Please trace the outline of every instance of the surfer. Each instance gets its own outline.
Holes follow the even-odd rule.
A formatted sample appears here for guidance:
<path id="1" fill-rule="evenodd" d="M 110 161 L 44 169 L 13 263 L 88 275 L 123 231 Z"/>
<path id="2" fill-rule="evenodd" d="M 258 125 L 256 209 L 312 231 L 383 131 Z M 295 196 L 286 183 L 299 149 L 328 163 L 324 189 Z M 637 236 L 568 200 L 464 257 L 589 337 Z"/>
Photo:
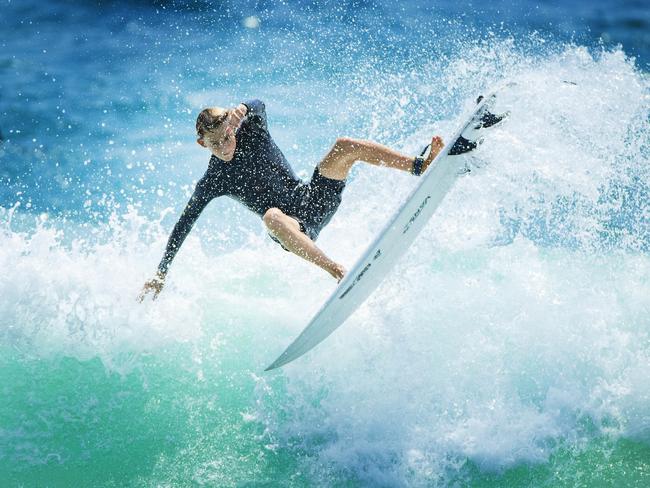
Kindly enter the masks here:
<path id="1" fill-rule="evenodd" d="M 340 137 L 315 169 L 310 182 L 303 182 L 296 175 L 269 133 L 264 103 L 258 100 L 250 100 L 228 110 L 216 107 L 203 109 L 196 121 L 197 142 L 212 153 L 206 173 L 197 184 L 195 190 L 171 234 L 155 277 L 145 283 L 139 300 L 152 291 L 154 299 L 162 290 L 169 266 L 198 217 L 211 200 L 220 196 L 231 196 L 261 217 L 269 232 L 270 237 L 285 249 L 318 266 L 340 281 L 347 272 L 343 266 L 329 258 L 315 243 L 320 232 L 329 222 L 338 208 L 348 175 L 354 163 L 359 161 L 409 172 L 419 176 L 424 172 L 443 147 L 443 139 L 437 136 L 432 137 L 429 153 L 424 157 L 409 157 L 376 142 Z"/>

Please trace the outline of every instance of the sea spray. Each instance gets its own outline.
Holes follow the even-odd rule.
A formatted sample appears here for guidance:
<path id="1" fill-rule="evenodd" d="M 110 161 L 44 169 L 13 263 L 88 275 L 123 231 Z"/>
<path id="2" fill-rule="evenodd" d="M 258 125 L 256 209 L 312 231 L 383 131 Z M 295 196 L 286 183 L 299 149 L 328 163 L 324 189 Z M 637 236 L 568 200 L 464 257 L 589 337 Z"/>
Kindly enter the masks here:
<path id="1" fill-rule="evenodd" d="M 436 132 L 448 137 L 479 93 L 506 79 L 517 83 L 503 103 L 512 118 L 491 132 L 475 156 L 477 169 L 460 180 L 394 272 L 346 324 L 305 358 L 271 375 L 261 370 L 292 340 L 336 285 L 329 276 L 272 244 L 259 221 L 223 200 L 212 204 L 178 254 L 160 298 L 140 304 L 135 301 L 142 285 L 154 273 L 181 203 L 172 211 L 154 189 L 131 198 L 151 197 L 155 208 L 90 195 L 92 218 L 23 207 L 1 213 L 0 278 L 2 393 L 9 400 L 0 407 L 0 468 L 4 478 L 27 485 L 47 481 L 140 486 L 282 482 L 290 486 L 354 484 L 362 485 L 415 486 L 485 483 L 496 486 L 521 470 L 537 484 L 556 483 L 587 473 L 598 479 L 647 479 L 648 394 L 650 263 L 648 259 L 648 80 L 622 52 L 494 38 L 488 44 L 471 43 L 417 71 L 418 76 L 373 71 L 364 65 L 348 75 L 364 83 L 349 86 L 348 101 L 364 101 L 373 117 L 340 124 L 413 153 Z M 411 175 L 358 165 L 347 187 L 341 209 L 319 240 L 320 247 L 349 266 L 415 184 Z M 188 186 L 198 170 L 194 167 L 157 175 Z M 194 154 L 182 147 L 174 156 Z M 285 143 L 292 138 L 278 126 Z"/>
<path id="2" fill-rule="evenodd" d="M 621 200 L 621 195 L 648 195 L 648 79 L 619 52 L 590 53 L 582 47 L 571 47 L 532 62 L 505 43 L 509 63 L 499 71 L 517 84 L 504 96 L 503 108 L 513 111 L 509 120 L 491 133 L 473 157 L 482 161 L 481 167 L 460 181 L 395 271 L 361 309 L 339 331 L 304 359 L 285 368 L 291 404 L 283 409 L 290 419 L 261 410 L 280 445 L 301 437 L 301 448 L 320 461 L 306 466 L 321 482 L 344 472 L 368 484 L 425 486 L 462 479 L 475 468 L 498 472 L 520 463 L 546 463 L 560 447 L 579 451 L 600 437 L 648 439 L 649 384 L 638 375 L 650 362 L 649 336 L 650 282 L 648 199 Z M 347 191 L 357 199 L 339 215 L 355 233 L 375 222 L 373 213 L 390 213 L 380 202 L 388 202 L 395 191 L 364 167 Z M 458 64 L 481 64 L 483 73 L 494 57 L 492 48 L 455 60 L 449 68 L 458 78 Z M 438 130 L 450 132 L 451 120 L 418 130 L 419 141 Z M 629 206 L 626 221 L 611 225 L 617 211 Z"/>

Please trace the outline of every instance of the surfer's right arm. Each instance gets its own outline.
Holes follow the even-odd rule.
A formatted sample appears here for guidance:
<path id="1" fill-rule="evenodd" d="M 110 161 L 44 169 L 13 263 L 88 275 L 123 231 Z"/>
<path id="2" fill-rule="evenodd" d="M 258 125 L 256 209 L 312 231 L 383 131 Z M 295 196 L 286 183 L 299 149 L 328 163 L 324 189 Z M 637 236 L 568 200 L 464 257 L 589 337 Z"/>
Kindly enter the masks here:
<path id="1" fill-rule="evenodd" d="M 201 213 L 212 199 L 219 194 L 209 190 L 207 179 L 205 176 L 197 185 L 194 192 L 174 228 L 168 240 L 165 252 L 160 262 L 155 277 L 145 283 L 142 291 L 138 298 L 141 302 L 147 294 L 152 292 L 154 300 L 163 288 L 165 279 L 170 265 L 181 246 Z"/>
<path id="2" fill-rule="evenodd" d="M 261 100 L 257 99 L 253 99 L 251 100 L 247 100 L 241 103 L 247 108 L 246 116 L 253 122 L 260 125 L 263 129 L 267 129 L 267 121 L 265 109 L 265 104 Z"/>

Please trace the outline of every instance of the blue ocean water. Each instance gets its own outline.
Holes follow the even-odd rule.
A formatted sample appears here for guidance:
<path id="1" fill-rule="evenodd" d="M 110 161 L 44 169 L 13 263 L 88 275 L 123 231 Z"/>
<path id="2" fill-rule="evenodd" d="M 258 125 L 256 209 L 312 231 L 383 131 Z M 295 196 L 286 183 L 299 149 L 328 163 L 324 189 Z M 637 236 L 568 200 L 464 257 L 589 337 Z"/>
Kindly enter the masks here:
<path id="1" fill-rule="evenodd" d="M 67 1 L 1 0 L 0 11 L 0 380 L 0 478 L 5 486 L 595 486 L 647 486 L 650 479 L 650 256 L 650 81 L 650 7 L 642 1 L 457 3 L 453 2 L 180 2 Z M 174 262 L 167 287 L 157 302 L 136 303 L 135 296 L 158 265 L 168 234 L 207 164 L 208 154 L 195 143 L 194 122 L 199 109 L 255 97 L 265 100 L 272 135 L 304 179 L 338 136 L 368 137 L 414 155 L 434 132 L 449 137 L 478 94 L 504 81 L 517 82 L 501 100 L 511 119 L 492 133 L 475 157 L 478 169 L 459 182 L 397 269 L 347 324 L 312 354 L 273 375 L 261 372 L 301 329 L 336 284 L 327 276 L 270 243 L 258 218 L 226 198 L 211 203 Z M 340 211 L 318 241 L 329 254 L 349 267 L 416 183 L 413 177 L 359 165 L 353 170 Z"/>

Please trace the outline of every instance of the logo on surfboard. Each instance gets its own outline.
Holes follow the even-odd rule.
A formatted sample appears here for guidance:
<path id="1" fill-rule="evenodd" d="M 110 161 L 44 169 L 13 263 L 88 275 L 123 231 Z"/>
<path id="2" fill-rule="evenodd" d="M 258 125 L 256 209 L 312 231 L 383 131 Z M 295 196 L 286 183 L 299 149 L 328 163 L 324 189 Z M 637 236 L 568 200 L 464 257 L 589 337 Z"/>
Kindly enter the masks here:
<path id="1" fill-rule="evenodd" d="M 428 195 L 427 196 L 420 205 L 416 211 L 411 217 L 407 223 L 404 227 L 402 233 L 403 234 L 407 232 L 411 226 L 419 216 L 431 197 L 432 196 Z"/>
<path id="2" fill-rule="evenodd" d="M 340 299 L 344 298 L 355 285 L 360 281 L 362 277 L 370 267 L 371 267 L 372 263 L 368 263 L 355 278 L 351 285 L 339 296 L 339 300 Z M 381 249 L 377 249 L 377 250 L 373 257 L 373 261 L 377 259 L 381 256 Z"/>

